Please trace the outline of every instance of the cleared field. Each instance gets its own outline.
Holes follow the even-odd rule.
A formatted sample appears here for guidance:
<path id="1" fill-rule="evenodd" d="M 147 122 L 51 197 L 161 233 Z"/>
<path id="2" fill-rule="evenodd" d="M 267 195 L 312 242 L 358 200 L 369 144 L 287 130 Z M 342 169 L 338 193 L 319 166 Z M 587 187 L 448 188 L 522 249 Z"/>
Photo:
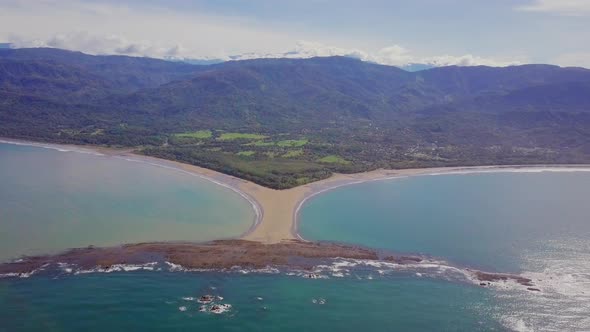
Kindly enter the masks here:
<path id="1" fill-rule="evenodd" d="M 174 134 L 174 136 L 181 138 L 185 138 L 204 139 L 208 139 L 212 137 L 212 131 L 208 130 L 198 130 L 200 131 L 189 132 Z"/>
<path id="2" fill-rule="evenodd" d="M 267 138 L 267 136 L 259 134 L 247 133 L 222 133 L 218 139 L 218 140 L 225 141 L 236 140 L 240 139 L 247 140 L 261 140 Z"/>
<path id="3" fill-rule="evenodd" d="M 277 142 L 277 145 L 280 147 L 301 147 L 306 145 L 309 141 L 308 139 L 301 139 L 299 140 L 284 140 Z"/>
<path id="4" fill-rule="evenodd" d="M 318 162 L 322 163 L 341 164 L 350 164 L 350 161 L 348 161 L 339 156 L 335 155 L 329 155 L 319 159 L 318 158 Z"/>
<path id="5" fill-rule="evenodd" d="M 251 156 L 255 154 L 257 152 L 249 150 L 251 151 L 241 151 L 236 154 L 239 156 Z"/>

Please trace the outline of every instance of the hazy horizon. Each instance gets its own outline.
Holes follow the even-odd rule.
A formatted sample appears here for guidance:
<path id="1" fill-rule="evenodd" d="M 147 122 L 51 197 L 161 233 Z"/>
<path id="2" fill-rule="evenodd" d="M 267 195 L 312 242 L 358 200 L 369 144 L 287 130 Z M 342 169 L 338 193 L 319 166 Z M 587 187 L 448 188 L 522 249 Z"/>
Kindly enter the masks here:
<path id="1" fill-rule="evenodd" d="M 412 64 L 425 64 L 431 66 L 460 65 L 466 66 L 475 65 L 502 66 L 533 63 L 544 63 L 565 66 L 590 67 L 590 46 L 582 42 L 590 37 L 590 2 L 582 0 L 504 0 L 491 2 L 460 0 L 423 0 L 411 2 L 372 0 L 361 4 L 353 1 L 333 2 L 322 0 L 308 0 L 299 2 L 259 0 L 246 3 L 232 0 L 216 1 L 202 0 L 144 1 L 78 0 L 56 1 L 7 0 L 0 3 L 0 41 L 10 43 L 15 47 L 51 47 L 97 54 L 129 55 L 168 59 L 222 60 L 279 57 L 304 58 L 308 57 L 342 55 L 376 63 L 403 67 Z"/>

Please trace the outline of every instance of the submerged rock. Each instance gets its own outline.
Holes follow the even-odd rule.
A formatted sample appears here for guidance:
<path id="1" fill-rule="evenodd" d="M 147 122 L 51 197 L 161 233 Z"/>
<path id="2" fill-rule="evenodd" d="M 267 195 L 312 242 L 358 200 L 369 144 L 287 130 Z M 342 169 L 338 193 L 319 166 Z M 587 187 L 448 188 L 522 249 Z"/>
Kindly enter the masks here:
<path id="1" fill-rule="evenodd" d="M 209 311 L 216 314 L 220 314 L 230 310 L 232 306 L 229 304 L 215 304 L 214 306 L 213 304 L 209 310 Z"/>
<path id="2" fill-rule="evenodd" d="M 214 298 L 212 295 L 203 295 L 196 301 L 203 304 L 208 304 L 212 302 L 213 302 Z"/>

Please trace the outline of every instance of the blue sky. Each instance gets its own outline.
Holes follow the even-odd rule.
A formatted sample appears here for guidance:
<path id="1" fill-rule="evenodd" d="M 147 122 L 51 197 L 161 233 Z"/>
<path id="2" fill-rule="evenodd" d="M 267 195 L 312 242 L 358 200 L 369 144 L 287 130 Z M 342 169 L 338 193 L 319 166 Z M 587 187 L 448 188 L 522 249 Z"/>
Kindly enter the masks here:
<path id="1" fill-rule="evenodd" d="M 226 58 L 231 55 L 246 54 L 242 57 L 281 56 L 286 52 L 296 51 L 297 56 L 330 55 L 342 54 L 387 64 L 400 65 L 411 62 L 424 62 L 438 64 L 475 64 L 504 65 L 518 63 L 549 63 L 590 67 L 590 0 L 422 0 L 402 1 L 366 0 L 362 1 L 304 0 L 295 1 L 273 0 L 192 0 L 118 0 L 0 0 L 0 41 L 9 41 L 20 47 L 47 46 L 66 48 L 96 54 L 122 54 L 180 58 Z"/>

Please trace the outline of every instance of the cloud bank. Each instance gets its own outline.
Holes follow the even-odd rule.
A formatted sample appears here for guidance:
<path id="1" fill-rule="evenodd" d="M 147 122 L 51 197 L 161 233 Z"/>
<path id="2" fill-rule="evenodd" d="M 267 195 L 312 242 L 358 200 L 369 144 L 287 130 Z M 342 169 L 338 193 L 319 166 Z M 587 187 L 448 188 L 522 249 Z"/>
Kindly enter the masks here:
<path id="1" fill-rule="evenodd" d="M 572 16 L 590 16 L 590 1 L 586 0 L 535 0 L 530 4 L 518 7 L 517 10 L 535 12 L 543 12 L 561 15 Z"/>
<path id="2" fill-rule="evenodd" d="M 399 45 L 394 45 L 383 48 L 375 52 L 367 52 L 362 50 L 341 48 L 328 46 L 317 42 L 299 41 L 293 50 L 281 53 L 251 53 L 233 56 L 223 59 L 224 60 L 239 60 L 259 58 L 308 58 L 320 56 L 343 56 L 355 58 L 365 61 L 386 65 L 402 67 L 414 64 L 422 64 L 435 67 L 452 65 L 465 66 L 472 66 L 481 65 L 501 67 L 506 66 L 522 64 L 523 59 L 495 59 L 476 56 L 469 54 L 457 56 L 449 55 L 427 56 L 419 56 L 414 54 L 409 50 Z"/>
<path id="3" fill-rule="evenodd" d="M 399 45 L 391 45 L 375 49 L 365 49 L 334 47 L 325 43 L 306 41 L 321 39 L 314 34 L 310 37 L 303 32 L 291 30 L 287 27 L 236 16 L 221 16 L 196 10 L 182 11 L 150 5 L 133 6 L 113 3 L 71 0 L 4 0 L 0 2 L 0 41 L 9 41 L 16 47 L 52 47 L 85 52 L 91 54 L 109 54 L 152 57 L 166 59 L 198 59 L 205 60 L 220 59 L 225 60 L 279 57 L 294 58 L 307 58 L 317 56 L 346 56 L 385 65 L 404 66 L 411 64 L 424 64 L 430 66 L 441 66 L 452 65 L 471 66 L 475 65 L 504 66 L 527 62 L 524 58 L 506 59 L 465 54 L 419 54 Z M 550 0 L 538 0 L 542 3 Z"/>

